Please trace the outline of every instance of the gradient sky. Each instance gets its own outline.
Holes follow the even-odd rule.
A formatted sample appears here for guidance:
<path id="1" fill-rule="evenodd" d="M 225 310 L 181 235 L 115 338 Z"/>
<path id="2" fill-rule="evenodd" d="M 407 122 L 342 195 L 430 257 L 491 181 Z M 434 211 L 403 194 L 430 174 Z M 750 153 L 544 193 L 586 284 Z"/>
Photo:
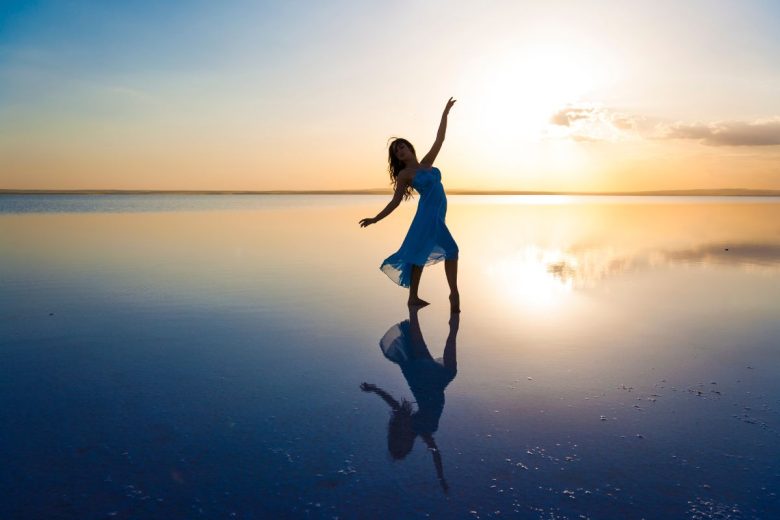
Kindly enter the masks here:
<path id="1" fill-rule="evenodd" d="M 3 1 L 0 10 L 0 189 L 355 189 L 387 187 L 386 144 L 391 136 L 409 137 L 422 157 L 434 139 L 441 111 L 449 95 L 459 100 L 451 112 L 447 140 L 437 161 L 449 189 L 620 190 L 746 188 L 780 189 L 780 3 L 769 1 L 543 1 L 288 1 L 284 2 L 124 1 Z"/>

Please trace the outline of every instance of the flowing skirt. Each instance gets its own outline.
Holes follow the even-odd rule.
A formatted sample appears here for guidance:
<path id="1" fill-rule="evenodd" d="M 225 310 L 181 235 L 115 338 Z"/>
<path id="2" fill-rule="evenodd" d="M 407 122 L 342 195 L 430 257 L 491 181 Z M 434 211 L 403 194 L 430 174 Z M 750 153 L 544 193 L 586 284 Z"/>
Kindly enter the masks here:
<path id="1" fill-rule="evenodd" d="M 445 223 L 446 207 L 446 199 L 442 199 L 439 203 L 434 205 L 423 197 L 419 204 L 415 216 L 400 249 L 383 261 L 380 268 L 389 278 L 402 287 L 410 287 L 412 265 L 425 266 L 445 260 L 458 258 L 458 246 L 449 231 Z"/>

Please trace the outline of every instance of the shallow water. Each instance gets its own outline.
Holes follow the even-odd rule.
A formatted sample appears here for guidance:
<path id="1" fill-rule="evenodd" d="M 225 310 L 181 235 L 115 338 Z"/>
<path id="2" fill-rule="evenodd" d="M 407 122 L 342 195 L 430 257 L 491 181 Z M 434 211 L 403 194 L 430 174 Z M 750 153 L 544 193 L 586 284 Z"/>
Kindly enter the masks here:
<path id="1" fill-rule="evenodd" d="M 383 196 L 138 196 L 0 197 L 0 518 L 113 518 L 422 517 L 485 518 L 768 518 L 778 515 L 780 402 L 780 200 L 759 198 L 546 197 L 450 197 L 448 224 L 461 249 L 459 278 L 463 310 L 456 336 L 457 375 L 447 387 L 433 452 L 419 435 L 403 460 L 392 460 L 388 450 L 389 405 L 376 394 L 360 391 L 361 382 L 373 383 L 397 401 L 414 399 L 401 368 L 384 356 L 378 342 L 392 326 L 409 318 L 405 294 L 378 270 L 379 263 L 399 246 L 416 205 L 409 202 L 381 223 L 361 230 L 356 221 L 375 214 L 387 203 Z M 433 358 L 442 357 L 451 326 L 442 264 L 424 272 L 420 295 L 433 303 L 419 312 L 420 331 Z"/>

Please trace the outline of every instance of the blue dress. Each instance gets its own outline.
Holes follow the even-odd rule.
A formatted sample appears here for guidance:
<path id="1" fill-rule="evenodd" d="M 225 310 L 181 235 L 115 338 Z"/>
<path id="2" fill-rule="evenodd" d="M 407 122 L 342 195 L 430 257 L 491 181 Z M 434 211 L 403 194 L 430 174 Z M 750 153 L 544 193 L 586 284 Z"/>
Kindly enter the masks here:
<path id="1" fill-rule="evenodd" d="M 420 195 L 416 213 L 405 238 L 399 250 L 384 261 L 380 268 L 389 278 L 403 287 L 410 287 L 411 271 L 413 265 L 423 266 L 433 264 L 445 259 L 456 259 L 458 255 L 458 248 L 445 223 L 447 204 L 446 196 L 441 181 L 441 171 L 437 168 L 433 167 L 429 169 L 417 169 L 411 185 Z"/>

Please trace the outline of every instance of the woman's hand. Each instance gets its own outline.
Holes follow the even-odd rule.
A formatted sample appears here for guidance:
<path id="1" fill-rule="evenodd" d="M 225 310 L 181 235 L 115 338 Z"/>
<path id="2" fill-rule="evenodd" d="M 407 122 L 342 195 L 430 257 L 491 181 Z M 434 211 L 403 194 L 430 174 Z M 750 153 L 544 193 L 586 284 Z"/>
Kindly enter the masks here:
<path id="1" fill-rule="evenodd" d="M 455 104 L 456 100 L 451 97 L 450 97 L 445 107 L 444 111 L 444 115 L 447 115 L 454 104 Z"/>
<path id="2" fill-rule="evenodd" d="M 361 219 L 359 223 L 361 227 L 366 227 L 377 222 L 375 218 L 363 218 L 365 219 Z"/>

